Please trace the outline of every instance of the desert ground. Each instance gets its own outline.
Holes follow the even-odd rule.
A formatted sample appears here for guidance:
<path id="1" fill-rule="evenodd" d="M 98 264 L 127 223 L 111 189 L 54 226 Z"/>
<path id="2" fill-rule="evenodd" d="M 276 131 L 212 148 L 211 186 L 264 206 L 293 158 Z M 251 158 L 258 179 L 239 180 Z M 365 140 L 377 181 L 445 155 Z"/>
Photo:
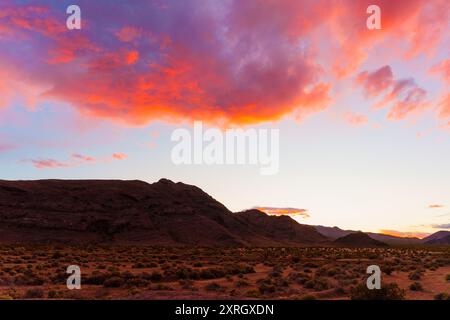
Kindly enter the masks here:
<path id="1" fill-rule="evenodd" d="M 0 248 L 0 299 L 222 299 L 372 299 L 373 290 L 368 291 L 365 285 L 367 277 L 366 267 L 374 264 L 380 266 L 382 273 L 382 289 L 378 293 L 377 299 L 447 299 L 450 292 L 450 248 L 263 248 L 192 248 L 93 246 L 34 246 L 4 245 Z M 67 278 L 66 269 L 69 265 L 78 265 L 81 269 L 81 290 L 69 290 L 66 285 Z"/>

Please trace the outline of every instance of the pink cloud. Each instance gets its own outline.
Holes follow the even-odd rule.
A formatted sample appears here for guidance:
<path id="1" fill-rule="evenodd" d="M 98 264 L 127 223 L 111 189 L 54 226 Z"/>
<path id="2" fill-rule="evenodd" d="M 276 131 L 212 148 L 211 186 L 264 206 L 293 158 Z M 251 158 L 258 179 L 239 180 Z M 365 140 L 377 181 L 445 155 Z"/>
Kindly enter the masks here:
<path id="1" fill-rule="evenodd" d="M 91 162 L 95 161 L 95 158 L 88 156 L 87 156 L 80 154 L 72 154 L 72 158 L 79 160 L 85 161 L 87 162 Z"/>
<path id="2" fill-rule="evenodd" d="M 4 152 L 9 151 L 15 148 L 17 146 L 10 144 L 4 143 L 0 143 L 0 152 Z"/>
<path id="3" fill-rule="evenodd" d="M 364 115 L 358 114 L 351 112 L 344 112 L 343 115 L 344 120 L 351 125 L 356 126 L 360 126 L 366 124 L 368 121 L 368 117 Z"/>
<path id="4" fill-rule="evenodd" d="M 369 99 L 380 95 L 384 95 L 382 100 L 374 106 L 377 108 L 389 107 L 388 119 L 395 120 L 401 120 L 411 114 L 420 112 L 429 107 L 429 102 L 426 100 L 427 96 L 427 92 L 416 84 L 415 79 L 395 79 L 390 66 L 384 66 L 370 73 L 366 71 L 360 73 L 357 78 L 357 83 L 362 86 L 365 94 Z"/>
<path id="5" fill-rule="evenodd" d="M 440 108 L 439 117 L 445 119 L 450 117 L 450 94 L 448 88 L 450 85 L 450 59 L 447 59 L 435 65 L 430 69 L 430 73 L 440 75 L 444 82 L 444 91 L 440 96 L 438 104 Z"/>
<path id="6" fill-rule="evenodd" d="M 25 159 L 27 160 L 23 160 L 23 162 L 28 162 L 32 163 L 35 168 L 40 169 L 59 168 L 71 167 L 69 166 L 72 166 L 68 163 L 61 162 L 57 160 L 53 159 Z"/>
<path id="7" fill-rule="evenodd" d="M 357 78 L 357 83 L 363 86 L 366 97 L 373 97 L 378 95 L 387 89 L 392 85 L 393 81 L 393 74 L 390 66 L 386 65 L 372 72 L 365 71 L 360 73 Z"/>

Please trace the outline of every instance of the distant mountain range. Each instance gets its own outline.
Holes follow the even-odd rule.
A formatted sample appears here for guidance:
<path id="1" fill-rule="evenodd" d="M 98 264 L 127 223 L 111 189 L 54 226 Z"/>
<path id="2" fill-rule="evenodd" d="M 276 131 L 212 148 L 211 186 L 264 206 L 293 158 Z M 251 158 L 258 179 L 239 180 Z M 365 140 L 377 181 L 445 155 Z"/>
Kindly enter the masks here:
<path id="1" fill-rule="evenodd" d="M 427 245 L 440 244 L 450 244 L 449 239 L 450 235 L 450 231 L 439 231 L 427 237 L 422 239 L 417 238 L 413 237 L 398 237 L 384 234 L 368 232 L 364 234 L 366 234 L 371 238 L 378 241 L 383 242 L 390 245 L 419 245 L 423 244 Z M 361 233 L 361 231 L 348 230 L 344 230 L 337 227 L 315 226 L 316 230 L 320 233 L 332 240 L 344 237 L 351 234 L 357 233 Z"/>
<path id="2" fill-rule="evenodd" d="M 270 216 L 258 210 L 251 210 L 233 213 L 198 187 L 181 183 L 175 183 L 165 178 L 152 184 L 140 181 L 104 180 L 68 180 L 0 181 L 0 243 L 16 243 L 127 244 L 173 246 L 383 246 L 382 242 L 392 244 L 419 244 L 433 242 L 429 244 L 447 244 L 446 230 L 424 242 L 414 238 L 400 238 L 376 234 L 367 234 L 333 228 L 299 224 L 289 216 Z"/>

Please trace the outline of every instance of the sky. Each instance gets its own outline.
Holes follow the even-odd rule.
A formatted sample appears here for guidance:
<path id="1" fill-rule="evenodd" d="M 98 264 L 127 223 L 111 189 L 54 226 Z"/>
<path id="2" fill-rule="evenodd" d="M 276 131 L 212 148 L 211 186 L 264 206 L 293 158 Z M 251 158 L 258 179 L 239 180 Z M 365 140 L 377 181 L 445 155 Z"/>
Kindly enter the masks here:
<path id="1" fill-rule="evenodd" d="M 450 230 L 450 32 L 450 3 L 446 0 L 388 0 L 332 1 L 328 0 L 172 1 L 46 1 L 0 0 L 0 179 L 138 179 L 152 183 L 162 178 L 197 185 L 233 211 L 257 207 L 272 214 L 287 214 L 302 223 L 393 234 L 422 236 L 440 230 Z M 280 137 L 279 170 L 275 175 L 261 175 L 258 167 L 251 165 L 176 165 L 171 161 L 172 133 L 179 128 L 192 129 L 195 120 L 210 128 L 278 129 Z M 81 29 L 68 30 L 66 7 L 75 3 L 81 10 Z M 381 10 L 381 29 L 368 30 L 366 8 L 375 3 Z"/>

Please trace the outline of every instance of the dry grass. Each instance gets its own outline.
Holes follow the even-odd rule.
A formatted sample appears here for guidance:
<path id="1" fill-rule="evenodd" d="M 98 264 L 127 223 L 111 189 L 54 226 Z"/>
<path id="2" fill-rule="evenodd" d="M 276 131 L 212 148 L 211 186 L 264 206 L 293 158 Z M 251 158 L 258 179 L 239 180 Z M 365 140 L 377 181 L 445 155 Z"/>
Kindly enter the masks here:
<path id="1" fill-rule="evenodd" d="M 89 247 L 57 246 L 0 246 L 0 299 L 179 299 L 225 298 L 242 299 L 348 299 L 358 286 L 365 284 L 367 266 L 374 264 L 379 265 L 383 273 L 382 284 L 396 283 L 406 294 L 405 299 L 429 299 L 447 297 L 450 290 L 450 248 L 398 248 L 376 249 L 322 248 L 178 248 L 93 246 Z M 82 290 L 68 290 L 66 286 L 66 268 L 70 265 L 81 266 L 82 278 Z"/>

